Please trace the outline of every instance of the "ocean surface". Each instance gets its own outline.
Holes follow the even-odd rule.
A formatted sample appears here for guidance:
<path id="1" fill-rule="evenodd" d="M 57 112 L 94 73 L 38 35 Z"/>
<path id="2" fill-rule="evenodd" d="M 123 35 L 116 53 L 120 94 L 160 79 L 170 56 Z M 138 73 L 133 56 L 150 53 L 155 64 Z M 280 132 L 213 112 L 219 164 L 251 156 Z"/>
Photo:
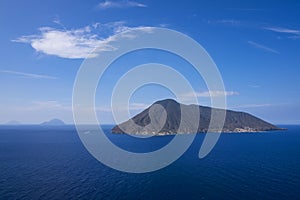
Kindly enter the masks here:
<path id="1" fill-rule="evenodd" d="M 0 199 L 279 199 L 300 199 L 300 126 L 282 126 L 289 130 L 259 133 L 222 134 L 214 149 L 203 159 L 197 158 L 204 134 L 198 134 L 188 151 L 179 159 L 167 167 L 154 172 L 139 174 L 126 173 L 114 170 L 102 164 L 89 154 L 81 142 L 74 126 L 52 127 L 30 126 L 0 126 Z M 136 152 L 143 152 L 152 151 L 161 147 L 170 141 L 173 136 L 154 137 L 143 140 L 126 135 L 117 135 L 109 133 L 111 126 L 104 126 L 103 128 L 108 136 L 115 143 L 121 147 Z"/>

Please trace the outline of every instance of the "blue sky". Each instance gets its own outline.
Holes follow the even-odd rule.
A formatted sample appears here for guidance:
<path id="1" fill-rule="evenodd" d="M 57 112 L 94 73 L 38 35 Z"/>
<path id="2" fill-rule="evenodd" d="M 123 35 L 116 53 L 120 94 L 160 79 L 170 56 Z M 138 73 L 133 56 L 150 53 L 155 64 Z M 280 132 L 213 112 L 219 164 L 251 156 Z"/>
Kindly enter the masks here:
<path id="1" fill-rule="evenodd" d="M 60 118 L 69 123 L 73 122 L 71 109 L 73 84 L 78 70 L 85 57 L 97 45 L 101 45 L 107 49 L 106 42 L 117 33 L 128 28 L 163 27 L 179 31 L 193 38 L 203 46 L 216 63 L 222 76 L 226 88 L 227 104 L 230 109 L 249 112 L 268 121 L 278 124 L 300 124 L 299 86 L 300 60 L 300 2 L 296 1 L 222 1 L 161 1 L 157 0 L 121 1 L 79 1 L 60 1 L 56 0 L 34 1 L 26 1 L 2 0 L 0 4 L 1 45 L 0 74 L 0 91 L 1 95 L 0 116 L 0 124 L 15 120 L 25 123 L 37 123 L 54 118 Z M 131 55 L 114 63 L 103 84 L 108 91 L 120 76 L 133 66 L 147 62 L 160 62 L 168 64 L 187 76 L 197 92 L 200 104 L 209 105 L 209 99 L 204 82 L 189 69 L 188 63 L 173 57 L 165 52 L 152 51 L 148 50 Z M 153 85 L 138 89 L 131 99 L 131 112 L 135 114 L 156 100 L 173 96 L 171 92 L 158 86 Z M 109 106 L 109 98 L 105 91 L 99 91 L 96 97 L 98 114 L 103 118 L 104 123 L 113 123 Z"/>

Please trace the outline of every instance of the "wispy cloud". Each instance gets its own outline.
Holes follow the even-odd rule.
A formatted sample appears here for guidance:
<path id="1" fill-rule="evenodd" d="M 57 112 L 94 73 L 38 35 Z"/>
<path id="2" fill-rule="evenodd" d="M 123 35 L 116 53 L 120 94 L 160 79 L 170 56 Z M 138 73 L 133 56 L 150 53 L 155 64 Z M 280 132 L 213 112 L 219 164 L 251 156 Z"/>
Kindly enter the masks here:
<path id="1" fill-rule="evenodd" d="M 44 101 L 31 101 L 29 105 L 21 107 L 16 107 L 16 110 L 27 111 L 72 111 L 72 106 L 68 104 L 65 104 L 61 102 L 54 100 L 46 100 Z M 119 112 L 124 112 L 129 110 L 132 111 L 137 111 L 142 110 L 150 106 L 148 105 L 150 104 L 140 103 L 130 103 L 128 108 L 125 104 L 118 104 L 118 106 L 113 109 Z M 86 111 L 91 111 L 95 110 L 97 112 L 112 112 L 112 108 L 109 106 L 97 106 L 93 107 L 89 107 L 79 108 Z"/>
<path id="2" fill-rule="evenodd" d="M 239 20 L 229 19 L 224 19 L 220 20 L 217 20 L 216 23 L 227 25 L 230 25 L 235 26 L 240 25 L 241 22 Z"/>
<path id="3" fill-rule="evenodd" d="M 290 103 L 255 103 L 253 104 L 248 104 L 233 106 L 229 107 L 230 109 L 243 108 L 252 108 L 265 107 L 278 106 L 287 105 Z"/>
<path id="4" fill-rule="evenodd" d="M 145 4 L 134 1 L 124 0 L 120 1 L 105 1 L 98 4 L 97 7 L 99 9 L 104 9 L 117 8 L 121 8 L 138 7 L 147 7 L 147 5 Z"/>
<path id="5" fill-rule="evenodd" d="M 196 93 L 197 97 L 212 97 L 227 96 L 239 95 L 239 93 L 234 91 L 205 91 L 207 92 L 202 92 Z"/>
<path id="6" fill-rule="evenodd" d="M 274 32 L 283 33 L 296 34 L 300 34 L 300 30 L 294 29 L 285 28 L 279 27 L 264 27 L 264 29 L 269 30 Z"/>
<path id="7" fill-rule="evenodd" d="M 20 72 L 16 71 L 4 70 L 0 70 L 1 73 L 5 73 L 19 76 L 27 78 L 40 79 L 58 79 L 57 77 L 45 75 L 36 74 L 28 73 Z"/>
<path id="8" fill-rule="evenodd" d="M 264 50 L 265 51 L 277 54 L 279 54 L 279 52 L 273 49 L 258 43 L 252 41 L 248 41 L 248 45 L 249 44 L 254 47 L 260 49 Z"/>
<path id="9" fill-rule="evenodd" d="M 290 39 L 300 39 L 300 33 L 299 35 L 295 35 L 287 37 Z"/>
<path id="10" fill-rule="evenodd" d="M 131 103 L 129 108 L 131 109 L 129 110 L 141 110 L 146 108 L 150 106 L 149 105 L 144 103 Z"/>
<path id="11" fill-rule="evenodd" d="M 148 105 L 150 104 L 140 103 L 130 103 L 128 108 L 126 105 L 118 104 L 118 107 L 116 107 L 113 109 L 119 112 L 124 112 L 129 110 L 132 111 L 137 111 L 145 109 L 150 106 Z M 97 106 L 99 107 L 91 108 L 93 111 L 94 109 L 99 112 L 112 112 L 112 108 L 109 106 Z"/>
<path id="12" fill-rule="evenodd" d="M 281 27 L 263 27 L 263 29 L 275 32 L 277 33 L 288 34 L 288 38 L 293 39 L 300 39 L 300 30 L 298 29 L 293 29 Z"/>
<path id="13" fill-rule="evenodd" d="M 253 12 L 251 11 L 255 12 L 260 11 L 264 11 L 264 9 L 256 8 L 227 8 L 227 10 L 240 11 L 244 12 L 242 11 L 248 11 Z"/>
<path id="14" fill-rule="evenodd" d="M 71 112 L 72 111 L 72 107 L 70 105 L 62 104 L 61 102 L 53 100 L 48 100 L 44 101 L 33 101 L 28 104 L 29 105 L 23 106 L 15 106 L 12 108 L 8 108 L 11 110 L 21 112 L 26 112 L 41 111 L 45 112 L 60 111 L 67 111 Z"/>
<path id="15" fill-rule="evenodd" d="M 239 93 L 234 91 L 206 91 L 202 92 L 188 93 L 180 95 L 180 97 L 184 98 L 201 97 L 215 97 L 228 96 L 239 95 Z"/>
<path id="16" fill-rule="evenodd" d="M 260 88 L 262 86 L 258 85 L 248 85 L 249 87 L 254 88 Z"/>
<path id="17" fill-rule="evenodd" d="M 48 100 L 50 101 L 33 101 L 31 106 L 27 107 L 30 109 L 33 110 L 64 110 L 71 111 L 72 107 L 68 105 L 65 105 L 57 101 L 53 100 Z"/>
<path id="18" fill-rule="evenodd" d="M 48 27 L 44 27 L 40 28 L 40 34 L 26 36 L 22 36 L 12 41 L 14 42 L 29 43 L 37 52 L 41 52 L 45 54 L 57 56 L 63 58 L 76 59 L 80 59 L 96 57 L 100 53 L 106 51 L 113 51 L 117 49 L 110 43 L 123 37 L 130 38 L 136 37 L 133 32 L 136 30 L 147 32 L 151 31 L 151 27 L 128 27 L 124 25 L 124 22 L 117 22 L 113 23 L 104 24 L 96 23 L 90 26 L 83 27 L 83 28 L 67 30 L 68 29 L 57 29 Z M 119 33 L 124 32 L 121 34 Z"/>
<path id="19" fill-rule="evenodd" d="M 232 19 L 219 19 L 217 20 L 204 20 L 205 23 L 212 25 L 220 25 L 224 26 L 237 27 L 244 26 L 242 22 L 240 20 Z"/>
<path id="20" fill-rule="evenodd" d="M 243 105 L 233 106 L 229 107 L 230 109 L 245 108 L 249 108 L 264 107 L 268 107 L 273 105 L 271 104 L 247 104 Z"/>

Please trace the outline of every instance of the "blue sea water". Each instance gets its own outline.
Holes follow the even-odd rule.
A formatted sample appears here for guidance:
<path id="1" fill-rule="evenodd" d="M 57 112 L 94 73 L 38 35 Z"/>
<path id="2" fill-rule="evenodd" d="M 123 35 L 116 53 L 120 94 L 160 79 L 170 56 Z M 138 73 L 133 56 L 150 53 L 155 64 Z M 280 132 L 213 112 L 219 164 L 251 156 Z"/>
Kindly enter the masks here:
<path id="1" fill-rule="evenodd" d="M 170 166 L 154 172 L 142 174 L 134 174 L 117 171 L 102 164 L 89 154 L 81 142 L 73 126 L 54 127 L 28 126 L 0 126 L 0 199 L 281 199 L 300 199 L 300 126 L 283 126 L 289 130 L 261 133 L 227 134 L 222 134 L 217 144 L 210 154 L 203 159 L 198 159 L 198 153 L 204 134 L 198 134 L 192 145 L 184 155 Z M 111 126 L 105 126 L 104 129 L 113 142 L 124 148 L 132 151 L 141 152 L 151 151 L 161 147 L 172 139 L 172 136 L 154 137 L 143 140 L 125 135 L 117 135 L 109 133 Z"/>

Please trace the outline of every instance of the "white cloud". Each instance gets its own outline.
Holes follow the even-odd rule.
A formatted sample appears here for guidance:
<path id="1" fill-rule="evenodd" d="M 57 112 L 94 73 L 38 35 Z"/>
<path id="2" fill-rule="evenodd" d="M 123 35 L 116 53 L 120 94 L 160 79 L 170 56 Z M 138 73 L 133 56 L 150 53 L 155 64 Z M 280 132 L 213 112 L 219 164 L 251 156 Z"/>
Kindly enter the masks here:
<path id="1" fill-rule="evenodd" d="M 237 27 L 244 26 L 244 22 L 243 24 L 242 21 L 234 19 L 220 19 L 216 20 L 203 20 L 205 23 L 213 25 L 220 25 L 233 27 Z"/>
<path id="2" fill-rule="evenodd" d="M 300 30 L 298 29 L 292 29 L 280 27 L 264 27 L 263 29 L 271 31 L 278 33 L 288 34 L 291 35 L 287 37 L 289 38 L 292 39 L 300 39 Z"/>
<path id="3" fill-rule="evenodd" d="M 283 33 L 296 34 L 300 34 L 300 30 L 286 28 L 278 27 L 264 27 L 264 29 L 269 30 L 274 32 Z"/>
<path id="4" fill-rule="evenodd" d="M 180 97 L 184 99 L 186 98 L 190 98 L 194 97 L 194 96 L 199 98 L 200 97 L 213 97 L 230 96 L 237 95 L 240 93 L 233 91 L 206 91 L 202 92 L 188 93 L 180 95 Z"/>
<path id="5" fill-rule="evenodd" d="M 258 85 L 248 85 L 249 87 L 254 88 L 260 88 L 262 86 Z"/>
<path id="6" fill-rule="evenodd" d="M 29 113 L 33 112 L 38 113 L 38 112 L 43 113 L 49 113 L 57 111 L 61 111 L 65 112 L 67 111 L 71 112 L 72 111 L 72 107 L 70 105 L 66 105 L 56 101 L 48 100 L 50 101 L 35 101 L 31 102 L 26 105 L 18 106 L 20 105 L 18 105 L 11 107 L 3 108 L 12 111 L 12 113 Z M 59 117 L 58 115 L 57 117 Z"/>
<path id="7" fill-rule="evenodd" d="M 15 106 L 14 109 L 20 111 L 32 112 L 35 111 L 51 112 L 54 111 L 72 111 L 72 107 L 70 105 L 66 105 L 61 103 L 57 101 L 54 101 L 50 100 L 48 101 L 32 101 L 29 105 L 20 107 L 19 106 Z"/>
<path id="8" fill-rule="evenodd" d="M 70 111 L 72 110 L 71 106 L 67 105 L 65 105 L 57 101 L 54 101 L 51 100 L 47 101 L 33 101 L 30 105 L 23 108 L 18 108 L 22 110 L 23 109 L 27 111 L 48 111 L 59 110 Z"/>
<path id="9" fill-rule="evenodd" d="M 258 43 L 252 41 L 248 41 L 248 45 L 249 44 L 254 47 L 260 49 L 264 50 L 265 51 L 277 54 L 279 54 L 279 52 L 273 49 Z"/>
<path id="10" fill-rule="evenodd" d="M 114 48 L 108 45 L 106 40 L 102 40 L 98 38 L 96 34 L 91 34 L 91 30 L 90 27 L 85 27 L 80 29 L 70 30 L 60 30 L 47 27 L 40 28 L 40 29 L 41 34 L 37 35 L 23 36 L 13 41 L 17 42 L 30 43 L 31 45 L 36 51 L 44 53 L 49 55 L 53 55 L 64 58 L 79 58 L 94 57 L 98 55 L 95 53 L 91 53 L 96 47 L 103 51 L 109 51 Z"/>
<path id="11" fill-rule="evenodd" d="M 288 38 L 293 39 L 300 39 L 300 34 L 298 35 L 289 36 Z"/>
<path id="12" fill-rule="evenodd" d="M 138 7 L 147 7 L 147 5 L 134 1 L 124 0 L 120 1 L 105 1 L 98 4 L 97 8 L 102 9 L 117 8 L 121 8 Z"/>
<path id="13" fill-rule="evenodd" d="M 96 57 L 100 53 L 104 51 L 113 51 L 117 48 L 113 46 L 110 43 L 117 40 L 121 38 L 135 38 L 134 30 L 140 30 L 138 31 L 148 32 L 153 29 L 150 27 L 130 27 L 124 26 L 124 22 L 113 22 L 115 23 L 102 24 L 96 23 L 90 26 L 87 26 L 82 28 L 69 30 L 65 29 L 57 29 L 48 27 L 44 27 L 40 28 L 40 34 L 36 35 L 22 36 L 12 42 L 29 43 L 37 52 L 41 52 L 45 54 L 58 56 L 62 58 L 77 59 L 82 59 Z M 100 37 L 100 35 L 96 33 L 98 31 L 102 32 L 100 34 L 105 35 L 105 37 Z"/>
<path id="14" fill-rule="evenodd" d="M 228 10 L 239 11 L 243 11 L 241 12 L 246 11 L 264 11 L 264 9 L 256 8 L 227 8 Z"/>
<path id="15" fill-rule="evenodd" d="M 245 108 L 253 108 L 262 107 L 266 107 L 273 106 L 273 104 L 244 104 L 246 105 L 242 105 L 234 106 L 230 107 L 230 109 Z"/>
<path id="16" fill-rule="evenodd" d="M 132 110 L 142 110 L 147 108 L 148 106 L 149 108 L 149 105 L 144 103 L 131 103 L 129 109 Z"/>
<path id="17" fill-rule="evenodd" d="M 256 103 L 254 104 L 248 104 L 233 106 L 229 107 L 232 109 L 241 108 L 254 108 L 263 107 L 278 106 L 283 105 L 287 105 L 290 103 L 278 103 L 274 104 L 266 103 Z"/>
<path id="18" fill-rule="evenodd" d="M 16 75 L 27 78 L 40 79 L 58 79 L 57 77 L 45 75 L 36 74 L 28 73 L 20 72 L 16 71 L 4 70 L 0 70 L 1 73 L 4 73 Z"/>
<path id="19" fill-rule="evenodd" d="M 236 26 L 241 24 L 242 23 L 238 20 L 230 19 L 224 19 L 220 20 L 215 21 L 220 24 L 229 25 Z"/>
<path id="20" fill-rule="evenodd" d="M 129 110 L 131 111 L 142 110 L 147 108 L 148 106 L 149 108 L 149 104 L 141 103 L 130 103 L 129 105 L 129 109 L 126 105 L 122 104 L 118 104 L 118 107 L 115 107 L 114 110 L 118 112 L 125 112 Z M 95 110 L 99 112 L 112 112 L 112 108 L 109 106 L 97 106 L 99 107 L 95 107 Z M 93 110 L 94 110 L 94 108 L 90 108 Z"/>

